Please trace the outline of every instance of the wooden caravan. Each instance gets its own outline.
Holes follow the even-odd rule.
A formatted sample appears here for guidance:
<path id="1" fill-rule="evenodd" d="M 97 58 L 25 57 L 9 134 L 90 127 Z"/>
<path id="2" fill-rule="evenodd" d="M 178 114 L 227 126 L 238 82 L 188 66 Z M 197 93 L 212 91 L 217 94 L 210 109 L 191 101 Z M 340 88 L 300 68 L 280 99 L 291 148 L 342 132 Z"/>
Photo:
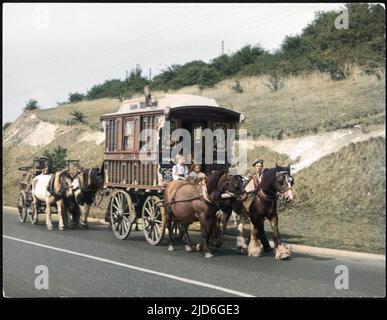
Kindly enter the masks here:
<path id="1" fill-rule="evenodd" d="M 214 130 L 219 129 L 224 131 L 225 137 L 228 129 L 237 129 L 242 119 L 239 113 L 219 106 L 215 100 L 200 96 L 183 94 L 166 94 L 156 99 L 147 98 L 127 100 L 123 101 L 117 112 L 102 115 L 101 119 L 105 132 L 104 166 L 105 172 L 105 187 L 112 191 L 108 210 L 113 231 L 117 238 L 124 239 L 129 235 L 132 223 L 141 215 L 143 219 L 145 237 L 150 244 L 158 244 L 161 240 L 165 229 L 165 225 L 161 203 L 164 187 L 171 179 L 171 170 L 174 162 L 170 155 L 170 151 L 178 141 L 164 142 L 162 133 L 168 120 L 171 133 L 176 129 L 184 129 L 190 133 L 191 145 L 191 155 L 198 160 L 194 154 L 195 144 L 201 145 L 202 167 L 207 174 L 214 170 L 229 168 L 225 143 L 214 142 L 214 163 L 205 164 L 206 144 L 201 132 L 206 129 Z M 148 150 L 144 148 L 147 141 L 141 134 L 146 129 L 153 129 L 157 136 L 158 142 L 158 149 Z M 155 161 L 140 161 L 146 156 L 151 158 Z M 220 155 L 225 155 L 220 159 L 216 157 Z"/>

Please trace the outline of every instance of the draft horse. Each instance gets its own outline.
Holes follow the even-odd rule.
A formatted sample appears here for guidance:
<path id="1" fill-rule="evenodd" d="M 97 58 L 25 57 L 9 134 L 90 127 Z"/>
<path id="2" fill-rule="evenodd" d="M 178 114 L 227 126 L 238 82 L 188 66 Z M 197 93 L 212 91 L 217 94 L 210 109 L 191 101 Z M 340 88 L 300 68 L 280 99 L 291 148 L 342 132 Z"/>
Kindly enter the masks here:
<path id="1" fill-rule="evenodd" d="M 181 222 L 184 242 L 186 251 L 192 251 L 192 245 L 187 231 L 190 224 L 196 221 L 200 221 L 201 233 L 201 242 L 198 246 L 198 249 L 202 249 L 205 257 L 210 258 L 214 256 L 209 248 L 209 241 L 212 233 L 216 226 L 217 212 L 220 210 L 218 204 L 223 200 L 222 195 L 227 195 L 231 197 L 237 196 L 243 192 L 242 187 L 242 178 L 239 176 L 229 176 L 226 171 L 216 171 L 208 177 L 208 182 L 200 184 L 190 181 L 184 181 L 178 180 L 170 182 L 167 186 L 164 192 L 164 205 L 166 209 L 166 219 L 169 236 L 169 241 L 168 250 L 174 250 L 174 242 L 172 236 L 172 219 Z"/>
<path id="2" fill-rule="evenodd" d="M 264 227 L 265 218 L 269 221 L 272 228 L 275 253 L 275 259 L 282 260 L 289 258 L 291 254 L 290 250 L 283 244 L 280 235 L 278 225 L 277 202 L 279 198 L 283 198 L 287 201 L 292 201 L 294 196 L 292 189 L 294 180 L 290 173 L 290 165 L 283 167 L 276 165 L 276 168 L 267 169 L 263 171 L 260 184 L 255 184 L 253 178 L 244 185 L 245 199 L 241 200 L 236 198 L 230 199 L 228 203 L 221 204 L 221 208 L 224 213 L 226 223 L 222 224 L 224 229 L 233 210 L 243 217 L 249 217 L 251 224 L 250 241 L 248 247 L 243 236 L 243 224 L 238 225 L 237 247 L 241 249 L 246 248 L 249 256 L 256 257 L 262 255 L 262 251 L 271 251 L 272 249 L 265 234 Z"/>

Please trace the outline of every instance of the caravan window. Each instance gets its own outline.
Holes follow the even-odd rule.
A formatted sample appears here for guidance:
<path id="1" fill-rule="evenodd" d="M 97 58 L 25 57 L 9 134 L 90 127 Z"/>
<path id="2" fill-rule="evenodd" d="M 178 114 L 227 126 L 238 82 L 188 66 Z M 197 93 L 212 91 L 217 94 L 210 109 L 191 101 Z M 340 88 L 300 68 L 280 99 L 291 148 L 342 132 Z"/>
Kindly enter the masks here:
<path id="1" fill-rule="evenodd" d="M 134 120 L 132 119 L 125 119 L 124 124 L 123 141 L 124 139 L 124 150 L 133 150 L 134 148 L 134 131 L 135 133 L 134 126 Z"/>

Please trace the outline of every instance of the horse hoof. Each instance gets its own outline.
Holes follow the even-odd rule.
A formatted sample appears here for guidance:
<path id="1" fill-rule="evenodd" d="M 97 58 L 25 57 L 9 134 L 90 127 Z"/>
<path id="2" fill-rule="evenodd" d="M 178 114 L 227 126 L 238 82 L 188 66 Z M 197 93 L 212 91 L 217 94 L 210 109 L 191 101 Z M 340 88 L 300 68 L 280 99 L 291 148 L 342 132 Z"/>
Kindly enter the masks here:
<path id="1" fill-rule="evenodd" d="M 220 247 L 223 245 L 223 242 L 216 242 L 215 245 L 215 247 L 219 248 Z"/>
<path id="2" fill-rule="evenodd" d="M 280 246 L 276 249 L 276 253 L 275 258 L 278 260 L 285 260 L 289 258 L 290 258 L 291 254 L 290 250 L 285 246 L 283 245 L 281 246 Z"/>
<path id="3" fill-rule="evenodd" d="M 58 231 L 64 231 L 65 229 L 65 227 L 64 226 L 60 226 L 58 229 L 60 230 Z"/>
<path id="4" fill-rule="evenodd" d="M 213 254 L 209 252 L 206 252 L 204 255 L 205 258 L 212 258 L 213 256 Z"/>
<path id="5" fill-rule="evenodd" d="M 248 256 L 251 257 L 260 257 L 262 254 L 262 249 L 260 248 L 254 248 L 256 249 L 248 250 Z"/>
<path id="6" fill-rule="evenodd" d="M 196 251 L 201 251 L 201 244 L 197 244 L 196 247 Z"/>
<path id="7" fill-rule="evenodd" d="M 89 228 L 88 224 L 86 224 L 80 223 L 81 228 L 85 230 L 89 230 Z"/>
<path id="8" fill-rule="evenodd" d="M 168 251 L 174 251 L 174 246 L 173 245 L 169 245 L 168 247 Z"/>
<path id="9" fill-rule="evenodd" d="M 236 249 L 237 251 L 243 253 L 247 253 L 247 248 L 240 246 L 239 245 Z"/>
<path id="10" fill-rule="evenodd" d="M 290 254 L 286 253 L 279 253 L 281 254 L 277 254 L 275 258 L 278 260 L 286 260 L 290 258 Z"/>
<path id="11" fill-rule="evenodd" d="M 190 252 L 192 252 L 192 247 L 189 245 L 185 245 L 185 251 Z"/>
<path id="12" fill-rule="evenodd" d="M 38 224 L 38 221 L 34 221 L 36 220 L 32 221 L 33 226 L 34 225 Z"/>

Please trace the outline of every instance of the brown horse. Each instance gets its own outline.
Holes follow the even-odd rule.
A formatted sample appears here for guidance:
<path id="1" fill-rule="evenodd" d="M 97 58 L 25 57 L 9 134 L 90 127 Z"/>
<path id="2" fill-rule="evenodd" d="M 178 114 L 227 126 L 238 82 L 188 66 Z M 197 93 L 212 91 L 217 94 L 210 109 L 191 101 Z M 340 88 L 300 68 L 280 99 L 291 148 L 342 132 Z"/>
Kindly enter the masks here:
<path id="1" fill-rule="evenodd" d="M 290 173 L 290 166 L 283 167 L 276 165 L 276 168 L 266 169 L 262 174 L 261 182 L 252 190 L 247 192 L 247 196 L 245 200 L 232 199 L 227 203 L 221 204 L 221 208 L 225 213 L 225 220 L 227 221 L 233 210 L 243 217 L 249 217 L 251 222 L 250 242 L 247 249 L 248 255 L 256 257 L 262 255 L 262 250 L 267 251 L 271 251 L 272 249 L 265 235 L 264 226 L 264 220 L 268 218 L 273 232 L 273 239 L 276 253 L 275 255 L 276 259 L 282 260 L 290 257 L 290 250 L 284 246 L 281 239 L 278 227 L 277 200 L 281 197 L 289 201 L 293 201 L 293 194 L 292 189 L 294 180 Z M 243 225 L 238 228 L 237 246 L 244 247 L 243 229 Z"/>
<path id="2" fill-rule="evenodd" d="M 208 246 L 212 231 L 216 229 L 216 215 L 219 210 L 218 203 L 223 201 L 221 194 L 229 194 L 231 197 L 236 196 L 242 192 L 242 180 L 240 176 L 230 176 L 224 171 L 217 171 L 209 176 L 206 184 L 201 185 L 197 183 L 188 181 L 173 181 L 168 184 L 164 192 L 164 204 L 166 209 L 167 225 L 169 233 L 169 243 L 168 250 L 174 250 L 174 245 L 172 235 L 172 219 L 181 222 L 185 244 L 185 251 L 192 251 L 192 245 L 187 230 L 189 225 L 195 221 L 200 221 L 202 241 L 199 246 L 203 251 L 205 257 L 209 258 L 213 256 Z"/>

